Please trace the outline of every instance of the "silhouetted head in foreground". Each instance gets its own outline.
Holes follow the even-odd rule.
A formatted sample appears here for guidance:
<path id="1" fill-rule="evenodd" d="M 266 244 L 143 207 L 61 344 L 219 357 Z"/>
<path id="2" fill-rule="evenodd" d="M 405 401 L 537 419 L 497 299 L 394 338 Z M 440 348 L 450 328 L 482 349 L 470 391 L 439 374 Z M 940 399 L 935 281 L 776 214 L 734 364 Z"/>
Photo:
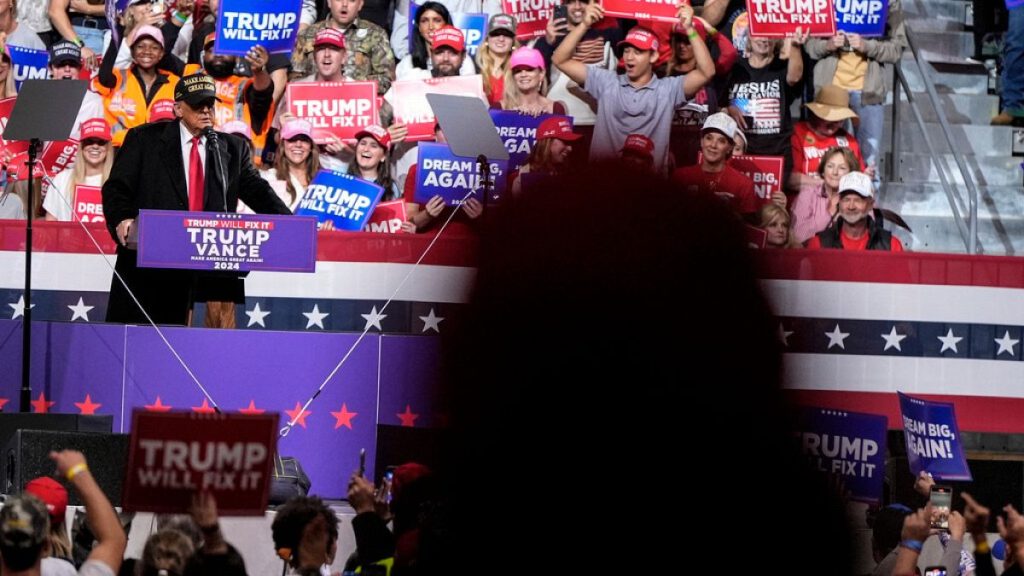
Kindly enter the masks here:
<path id="1" fill-rule="evenodd" d="M 756 283 L 741 224 L 716 198 L 691 195 L 665 181 L 618 166 L 592 166 L 571 180 L 552 180 L 503 206 L 482 239 L 478 282 L 465 329 L 445 343 L 449 386 L 454 409 L 448 459 L 451 504 L 443 565 L 447 573 L 673 573 L 710 561 L 729 574 L 766 562 L 778 563 L 787 574 L 838 574 L 851 567 L 842 516 L 820 484 L 811 480 L 790 439 L 779 385 L 781 360 L 775 324 Z M 423 572 L 442 560 L 424 553 Z M 800 525 L 796 533 L 781 528 Z"/>

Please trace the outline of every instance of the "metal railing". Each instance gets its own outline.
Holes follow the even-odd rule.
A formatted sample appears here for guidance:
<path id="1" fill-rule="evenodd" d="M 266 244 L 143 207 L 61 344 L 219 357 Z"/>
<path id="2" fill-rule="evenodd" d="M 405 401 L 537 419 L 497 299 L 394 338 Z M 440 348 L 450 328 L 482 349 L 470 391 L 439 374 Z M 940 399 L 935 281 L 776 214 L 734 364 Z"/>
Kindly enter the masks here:
<path id="1" fill-rule="evenodd" d="M 982 251 L 978 239 L 978 189 L 958 149 L 944 109 L 936 91 L 933 76 L 937 73 L 931 63 L 922 58 L 914 40 L 912 31 L 908 26 L 905 30 L 908 46 L 919 68 L 928 99 L 931 103 L 948 146 L 967 189 L 967 222 L 961 214 L 958 192 L 951 183 L 946 173 L 946 163 L 936 150 L 922 115 L 899 62 L 894 65 L 892 124 L 890 148 L 891 158 L 886 174 L 888 182 L 895 180 L 899 170 L 897 166 L 900 159 L 901 143 L 900 118 L 900 87 L 904 91 L 910 108 L 921 131 L 930 157 L 948 201 L 955 222 L 968 254 L 977 254 Z"/>

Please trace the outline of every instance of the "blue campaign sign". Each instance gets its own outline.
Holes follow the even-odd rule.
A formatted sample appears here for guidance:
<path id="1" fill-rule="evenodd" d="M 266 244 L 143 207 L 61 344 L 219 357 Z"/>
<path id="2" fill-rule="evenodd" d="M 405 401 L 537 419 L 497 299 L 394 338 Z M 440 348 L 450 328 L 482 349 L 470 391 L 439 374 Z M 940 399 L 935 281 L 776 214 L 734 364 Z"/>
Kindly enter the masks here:
<path id="1" fill-rule="evenodd" d="M 862 36 L 884 36 L 888 9 L 888 0 L 833 0 L 836 13 L 836 27 L 839 31 L 858 34 Z"/>
<path id="2" fill-rule="evenodd" d="M 899 393 L 899 397 L 909 464 L 912 474 L 916 476 L 923 470 L 931 473 L 936 480 L 971 481 L 972 476 L 965 458 L 956 420 L 954 405 L 950 403 L 934 402 L 919 399 Z"/>
<path id="3" fill-rule="evenodd" d="M 816 469 L 839 478 L 845 490 L 849 491 L 851 499 L 872 504 L 881 502 L 885 469 L 887 418 L 882 415 L 867 414 L 831 409 L 803 407 L 798 416 L 796 430 L 800 443 L 800 449 Z"/>
<path id="4" fill-rule="evenodd" d="M 515 111 L 491 110 L 490 114 L 501 138 L 510 156 L 508 163 L 510 169 L 516 169 L 525 164 L 536 142 L 536 131 L 540 123 L 552 115 L 545 114 L 538 116 L 534 116 Z M 567 121 L 572 125 L 572 117 L 566 116 Z"/>
<path id="5" fill-rule="evenodd" d="M 12 63 L 16 86 L 19 90 L 24 80 L 33 79 L 46 79 L 49 77 L 48 66 L 48 55 L 47 51 L 35 50 L 12 45 L 8 45 Z"/>
<path id="6" fill-rule="evenodd" d="M 269 53 L 292 53 L 298 35 L 299 17 L 302 0 L 221 0 L 219 16 L 217 20 L 215 50 L 217 54 L 234 55 L 244 55 L 255 45 L 263 46 Z"/>
<path id="7" fill-rule="evenodd" d="M 350 231 L 362 231 L 383 193 L 383 188 L 371 182 L 341 172 L 323 169 L 318 173 L 308 187 L 296 213 L 300 215 L 315 216 L 319 222 L 330 221 L 335 229 Z"/>
<path id="8" fill-rule="evenodd" d="M 488 17 L 487 13 L 451 13 L 453 25 L 461 30 L 465 36 L 467 57 L 475 57 L 478 49 L 484 38 Z M 418 32 L 414 16 L 420 6 L 410 1 L 409 7 L 408 32 L 410 54 L 413 49 L 413 38 Z"/>
<path id="9" fill-rule="evenodd" d="M 481 197 L 481 181 L 479 167 L 476 159 L 454 155 L 446 144 L 421 142 L 418 146 L 418 161 L 414 201 L 423 205 L 435 195 L 442 197 L 447 205 L 454 206 L 460 205 L 468 192 L 473 191 L 469 197 L 478 199 L 482 204 L 498 202 L 505 191 L 507 182 L 507 161 L 491 161 L 489 166 L 493 187 L 490 197 L 486 199 Z"/>

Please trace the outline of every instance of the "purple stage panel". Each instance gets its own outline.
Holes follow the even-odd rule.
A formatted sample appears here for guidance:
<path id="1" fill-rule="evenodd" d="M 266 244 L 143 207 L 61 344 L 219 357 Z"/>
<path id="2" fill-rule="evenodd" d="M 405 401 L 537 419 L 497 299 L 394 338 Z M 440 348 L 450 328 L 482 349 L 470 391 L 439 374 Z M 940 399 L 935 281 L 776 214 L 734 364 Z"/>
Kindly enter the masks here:
<path id="1" fill-rule="evenodd" d="M 18 392 L 20 388 L 22 356 L 22 322 L 18 320 L 0 320 L 0 366 L 4 367 L 0 372 L 0 402 L 6 401 L 0 409 L 5 412 L 17 412 Z"/>
<path id="2" fill-rule="evenodd" d="M 445 415 L 441 408 L 439 371 L 440 363 L 441 338 L 434 336 L 386 336 L 381 337 L 381 391 L 379 403 L 380 408 L 378 420 L 380 425 L 423 427 L 442 427 Z"/>
<path id="3" fill-rule="evenodd" d="M 32 359 L 31 363 L 32 411 L 80 414 L 109 414 L 115 416 L 114 430 L 119 430 L 119 420 L 125 327 L 117 325 L 73 323 L 32 322 Z M 0 321 L 0 365 L 5 367 L 0 373 L 0 401 L 7 399 L 2 408 L 6 412 L 18 412 L 18 400 L 21 381 L 21 319 L 13 321 Z"/>
<path id="4" fill-rule="evenodd" d="M 281 412 L 282 427 L 296 414 L 303 403 L 313 394 L 358 336 L 354 334 L 163 328 L 164 334 L 223 411 L 239 411 L 250 408 Z M 297 457 L 312 481 L 311 493 L 331 498 L 344 497 L 349 476 L 358 466 L 358 455 L 361 447 L 367 450 L 367 469 L 372 470 L 376 439 L 379 337 L 368 334 L 287 436 L 279 440 L 279 454 Z M 125 398 L 127 406 L 147 406 L 151 409 L 169 406 L 176 410 L 205 410 L 204 396 L 152 328 L 131 327 L 128 333 Z"/>
<path id="5" fill-rule="evenodd" d="M 121 431 L 123 366 L 126 329 L 125 325 L 103 324 L 33 322 L 32 395 L 33 401 L 32 412 L 39 412 L 45 408 L 48 412 L 80 414 L 108 414 L 114 416 L 113 432 Z M 130 423 L 130 410 L 123 412 Z M 40 397 L 41 392 L 45 392 L 45 398 Z"/>

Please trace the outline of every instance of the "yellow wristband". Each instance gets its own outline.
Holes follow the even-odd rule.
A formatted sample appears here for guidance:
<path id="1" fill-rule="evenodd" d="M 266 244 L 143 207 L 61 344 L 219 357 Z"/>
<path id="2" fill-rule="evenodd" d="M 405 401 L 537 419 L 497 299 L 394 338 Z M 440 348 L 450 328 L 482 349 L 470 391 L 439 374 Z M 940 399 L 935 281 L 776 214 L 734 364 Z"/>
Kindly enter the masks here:
<path id="1" fill-rule="evenodd" d="M 980 554 L 990 553 L 990 547 L 987 540 L 982 540 L 975 544 L 975 550 L 974 548 L 975 553 L 982 553 Z"/>
<path id="2" fill-rule="evenodd" d="M 693 39 L 698 37 L 698 33 L 696 31 L 692 29 L 687 32 L 687 36 L 691 39 Z"/>
<path id="3" fill-rule="evenodd" d="M 75 476 L 84 471 L 88 470 L 87 464 L 83 462 L 84 463 L 79 463 L 71 467 L 66 473 L 66 477 L 68 481 L 72 481 Z"/>

